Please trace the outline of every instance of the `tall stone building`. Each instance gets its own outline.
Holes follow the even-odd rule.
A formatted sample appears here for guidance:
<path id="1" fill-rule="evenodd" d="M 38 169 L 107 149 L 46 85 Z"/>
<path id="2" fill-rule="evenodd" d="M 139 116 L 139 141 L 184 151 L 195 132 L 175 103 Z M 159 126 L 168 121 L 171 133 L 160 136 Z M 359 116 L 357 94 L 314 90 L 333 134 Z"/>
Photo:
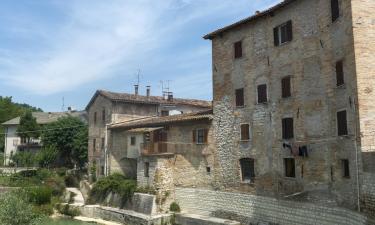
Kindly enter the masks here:
<path id="1" fill-rule="evenodd" d="M 96 91 L 86 108 L 88 114 L 89 128 L 89 132 L 88 155 L 90 168 L 96 168 L 96 175 L 101 176 L 105 174 L 108 169 L 106 167 L 108 159 L 108 155 L 106 154 L 107 144 L 107 137 L 111 135 L 107 129 L 107 124 L 115 124 L 116 122 L 133 121 L 144 118 L 164 116 L 176 114 L 181 114 L 195 112 L 210 109 L 211 107 L 211 102 L 201 100 L 174 98 L 172 92 L 164 96 L 151 96 L 149 87 L 147 90 L 146 95 L 140 95 L 138 92 L 138 88 L 137 86 L 134 94 L 122 93 L 118 93 L 101 90 Z"/>
<path id="2" fill-rule="evenodd" d="M 222 175 L 222 182 L 216 184 L 218 189 L 247 192 L 277 197 L 303 198 L 310 201 L 325 199 L 327 203 L 342 205 L 351 208 L 358 208 L 361 195 L 368 199 L 367 209 L 374 210 L 374 184 L 370 184 L 361 190 L 361 186 L 373 178 L 374 168 L 375 103 L 374 99 L 375 76 L 374 72 L 375 30 L 375 0 L 286 0 L 276 6 L 233 24 L 208 34 L 203 38 L 212 40 L 214 102 L 213 100 L 214 119 L 213 124 L 217 147 L 218 169 Z"/>

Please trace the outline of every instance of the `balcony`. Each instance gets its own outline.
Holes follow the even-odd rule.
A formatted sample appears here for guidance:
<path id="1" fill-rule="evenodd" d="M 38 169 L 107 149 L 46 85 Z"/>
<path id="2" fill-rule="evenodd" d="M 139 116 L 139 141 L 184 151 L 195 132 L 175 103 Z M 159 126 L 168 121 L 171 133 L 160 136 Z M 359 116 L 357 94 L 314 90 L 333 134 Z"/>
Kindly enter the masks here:
<path id="1" fill-rule="evenodd" d="M 141 153 L 143 156 L 158 155 L 164 155 L 183 154 L 188 152 L 193 154 L 195 153 L 202 154 L 206 151 L 208 144 L 183 143 L 161 142 L 150 142 L 148 143 L 141 143 Z"/>

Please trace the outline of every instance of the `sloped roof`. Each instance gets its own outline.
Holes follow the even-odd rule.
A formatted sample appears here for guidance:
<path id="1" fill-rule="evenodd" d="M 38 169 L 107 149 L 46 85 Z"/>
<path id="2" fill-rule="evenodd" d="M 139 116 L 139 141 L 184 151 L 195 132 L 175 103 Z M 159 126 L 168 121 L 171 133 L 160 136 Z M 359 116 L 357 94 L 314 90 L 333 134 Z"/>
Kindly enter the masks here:
<path id="1" fill-rule="evenodd" d="M 86 117 L 86 112 L 84 111 L 77 111 L 75 112 L 33 112 L 32 114 L 36 119 L 38 124 L 46 124 L 57 121 L 58 119 L 59 118 L 67 116 L 79 117 L 80 118 L 83 120 L 87 120 Z M 2 124 L 6 126 L 13 125 L 18 125 L 20 122 L 20 117 L 17 117 L 3 123 Z"/>
<path id="2" fill-rule="evenodd" d="M 206 110 L 208 111 L 203 111 L 199 112 L 182 114 L 162 117 L 153 117 L 141 120 L 132 121 L 121 123 L 117 123 L 109 126 L 109 129 L 115 129 L 119 128 L 126 129 L 131 129 L 149 127 L 147 128 L 155 127 L 159 127 L 168 124 L 188 121 L 209 120 L 213 120 L 213 114 L 212 110 Z"/>
<path id="3" fill-rule="evenodd" d="M 149 96 L 149 97 L 142 95 L 138 95 L 126 93 L 121 93 L 113 92 L 102 90 L 97 90 L 95 94 L 90 101 L 86 108 L 86 110 L 89 108 L 94 101 L 98 95 L 100 95 L 112 101 L 128 102 L 132 103 L 149 104 L 160 105 L 158 104 L 173 105 L 188 105 L 200 107 L 205 108 L 210 108 L 213 104 L 209 101 L 200 100 L 194 99 L 189 99 L 175 98 L 174 97 L 172 101 L 167 100 L 160 96 Z"/>
<path id="4" fill-rule="evenodd" d="M 208 39 L 212 40 L 214 37 L 224 32 L 237 27 L 241 25 L 269 15 L 280 9 L 285 6 L 293 2 L 298 1 L 296 0 L 285 0 L 272 7 L 261 12 L 257 12 L 257 13 L 251 16 L 241 20 L 232 24 L 219 29 L 208 34 L 203 37 L 204 39 Z"/>

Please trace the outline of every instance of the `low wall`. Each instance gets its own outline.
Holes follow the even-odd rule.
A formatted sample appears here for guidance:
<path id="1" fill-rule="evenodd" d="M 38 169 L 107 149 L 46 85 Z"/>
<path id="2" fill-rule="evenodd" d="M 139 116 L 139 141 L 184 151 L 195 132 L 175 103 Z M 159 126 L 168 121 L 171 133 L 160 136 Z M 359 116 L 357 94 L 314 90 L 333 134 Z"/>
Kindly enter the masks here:
<path id="1" fill-rule="evenodd" d="M 362 177 L 362 181 L 361 198 L 361 202 L 362 210 L 369 215 L 373 215 L 375 218 L 375 174 L 371 173 L 364 173 Z"/>
<path id="2" fill-rule="evenodd" d="M 244 194 L 227 192 L 220 192 L 200 189 L 182 188 L 176 188 L 176 201 L 180 204 L 181 208 L 184 213 L 193 213 L 214 216 L 226 219 L 230 219 L 239 221 L 243 224 L 257 224 L 263 222 L 282 225 L 313 225 L 317 224 L 322 225 L 371 225 L 366 217 L 356 212 L 340 208 L 332 208 L 306 203 L 279 200 L 272 198 Z"/>

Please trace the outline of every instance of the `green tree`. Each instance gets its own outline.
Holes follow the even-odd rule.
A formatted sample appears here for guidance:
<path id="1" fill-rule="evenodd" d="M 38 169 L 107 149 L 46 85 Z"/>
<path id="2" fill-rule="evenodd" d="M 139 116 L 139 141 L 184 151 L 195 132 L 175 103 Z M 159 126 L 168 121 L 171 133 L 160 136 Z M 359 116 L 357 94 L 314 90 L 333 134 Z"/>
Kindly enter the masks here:
<path id="1" fill-rule="evenodd" d="M 23 152 L 18 152 L 11 157 L 11 160 L 18 166 L 30 167 L 35 165 L 35 154 L 31 152 L 25 151 L 21 151 Z"/>
<path id="2" fill-rule="evenodd" d="M 84 166 L 87 161 L 87 149 L 88 141 L 87 143 L 88 135 L 87 130 L 87 125 L 78 118 L 69 116 L 60 118 L 55 122 L 48 124 L 44 127 L 45 129 L 41 136 L 43 145 L 46 146 L 52 146 L 56 148 L 58 152 L 60 163 L 65 166 L 71 167 L 75 165 L 81 168 Z"/>
<path id="3" fill-rule="evenodd" d="M 35 116 L 34 118 L 31 111 L 27 111 L 21 116 L 19 125 L 17 129 L 18 136 L 26 140 L 26 144 L 30 144 L 30 140 L 33 138 L 35 139 L 40 137 L 40 127 L 37 122 Z"/>
<path id="4" fill-rule="evenodd" d="M 45 168 L 49 168 L 55 163 L 58 156 L 58 152 L 55 146 L 44 146 L 36 155 L 35 157 L 37 162 L 39 166 Z"/>

